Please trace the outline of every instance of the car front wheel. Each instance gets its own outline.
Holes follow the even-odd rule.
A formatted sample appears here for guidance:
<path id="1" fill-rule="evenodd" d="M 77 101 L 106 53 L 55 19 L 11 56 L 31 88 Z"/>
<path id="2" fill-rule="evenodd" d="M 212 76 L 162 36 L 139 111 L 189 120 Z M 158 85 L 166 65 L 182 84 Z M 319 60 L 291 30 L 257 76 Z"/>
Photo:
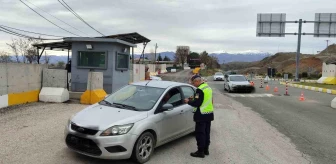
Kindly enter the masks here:
<path id="1" fill-rule="evenodd" d="M 145 132 L 140 136 L 135 144 L 133 151 L 132 158 L 137 162 L 142 164 L 147 162 L 150 158 L 154 151 L 155 140 L 153 134 L 149 132 Z"/>

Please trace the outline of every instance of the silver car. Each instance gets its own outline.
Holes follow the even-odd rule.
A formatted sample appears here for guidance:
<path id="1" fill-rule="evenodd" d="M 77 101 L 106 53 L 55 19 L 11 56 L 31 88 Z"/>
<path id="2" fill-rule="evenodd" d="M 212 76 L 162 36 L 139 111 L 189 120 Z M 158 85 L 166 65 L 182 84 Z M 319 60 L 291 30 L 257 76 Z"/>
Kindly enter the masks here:
<path id="1" fill-rule="evenodd" d="M 86 108 L 72 116 L 69 120 L 65 128 L 65 142 L 69 148 L 81 154 L 97 158 L 108 159 L 127 159 L 132 157 L 137 163 L 144 163 L 148 161 L 153 153 L 155 148 L 166 143 L 191 133 L 195 131 L 195 126 L 193 119 L 192 107 L 183 102 L 184 98 L 188 98 L 194 95 L 196 88 L 188 84 L 166 81 L 144 81 L 127 85 L 116 92 L 108 96 L 102 101 Z"/>

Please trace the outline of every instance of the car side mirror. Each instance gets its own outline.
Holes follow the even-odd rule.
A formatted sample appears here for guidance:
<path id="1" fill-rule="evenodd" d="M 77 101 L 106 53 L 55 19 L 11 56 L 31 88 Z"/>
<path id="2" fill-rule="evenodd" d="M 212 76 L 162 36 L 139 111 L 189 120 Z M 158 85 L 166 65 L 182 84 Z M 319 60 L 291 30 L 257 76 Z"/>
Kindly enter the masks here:
<path id="1" fill-rule="evenodd" d="M 162 107 L 162 110 L 165 111 L 172 110 L 173 109 L 173 105 L 168 103 L 166 105 L 165 103 Z"/>

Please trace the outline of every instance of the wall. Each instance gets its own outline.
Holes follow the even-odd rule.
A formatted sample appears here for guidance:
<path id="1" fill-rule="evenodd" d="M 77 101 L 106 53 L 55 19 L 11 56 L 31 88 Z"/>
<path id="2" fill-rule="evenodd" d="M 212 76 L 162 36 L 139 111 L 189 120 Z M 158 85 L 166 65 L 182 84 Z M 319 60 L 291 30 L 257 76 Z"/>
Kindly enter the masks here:
<path id="1" fill-rule="evenodd" d="M 127 48 L 130 54 L 128 46 L 116 43 L 96 43 L 92 42 L 94 43 L 90 43 L 94 48 L 92 51 L 107 51 L 108 56 L 107 61 L 107 69 L 101 70 L 103 69 L 92 69 L 92 71 L 97 72 L 103 72 L 103 87 L 107 94 L 111 93 L 121 86 L 128 84 L 130 79 L 130 71 L 117 72 L 115 69 L 115 64 L 116 52 L 123 52 L 123 48 Z M 87 89 L 87 85 L 88 75 L 89 69 L 81 69 L 77 68 L 77 63 L 78 51 L 90 51 L 86 49 L 86 42 L 74 42 L 72 45 L 72 52 L 71 75 L 71 91 L 76 92 L 83 92 Z"/>
<path id="2" fill-rule="evenodd" d="M 0 108 L 8 106 L 22 104 L 32 102 L 37 102 L 42 85 L 42 72 L 43 68 L 47 68 L 47 65 L 30 64 L 12 63 L 0 63 Z"/>
<path id="3" fill-rule="evenodd" d="M 322 69 L 322 77 L 328 77 L 328 67 L 325 62 L 323 62 Z"/>

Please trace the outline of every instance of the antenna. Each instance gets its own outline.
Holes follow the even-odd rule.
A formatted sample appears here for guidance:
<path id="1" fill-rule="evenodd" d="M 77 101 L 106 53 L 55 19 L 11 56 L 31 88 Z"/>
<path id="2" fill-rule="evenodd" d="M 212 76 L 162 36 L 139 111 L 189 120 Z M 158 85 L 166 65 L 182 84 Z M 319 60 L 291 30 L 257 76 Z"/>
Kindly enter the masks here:
<path id="1" fill-rule="evenodd" d="M 147 86 L 147 84 L 152 80 L 149 80 L 146 84 L 145 86 Z"/>

